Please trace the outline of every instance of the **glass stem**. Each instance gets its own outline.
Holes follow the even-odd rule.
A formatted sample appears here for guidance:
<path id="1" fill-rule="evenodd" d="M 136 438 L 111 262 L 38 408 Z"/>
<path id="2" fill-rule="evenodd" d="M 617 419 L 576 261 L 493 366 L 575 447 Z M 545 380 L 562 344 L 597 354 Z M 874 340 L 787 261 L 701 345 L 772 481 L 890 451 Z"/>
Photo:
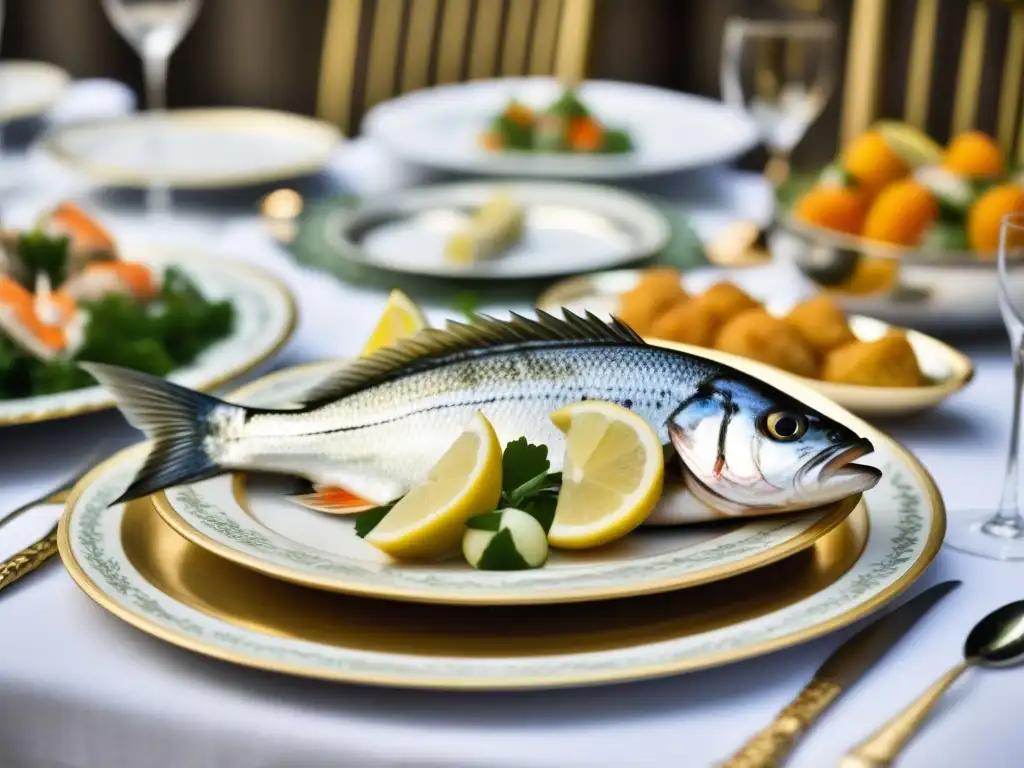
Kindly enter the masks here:
<path id="1" fill-rule="evenodd" d="M 162 120 L 166 107 L 166 86 L 169 55 L 162 53 L 143 52 L 142 59 L 147 108 L 153 121 L 151 136 L 151 145 L 155 169 L 164 167 L 164 149 Z M 147 191 L 147 211 L 154 220 L 169 218 L 171 206 L 170 189 L 160 172 L 156 171 L 150 181 Z"/>
<path id="2" fill-rule="evenodd" d="M 790 173 L 790 156 L 788 151 L 769 148 L 769 159 L 765 168 L 765 175 L 772 186 L 775 193 L 788 180 Z"/>
<path id="3" fill-rule="evenodd" d="M 1013 372 L 1013 402 L 1009 449 L 1003 487 L 998 511 L 984 526 L 984 532 L 1004 537 L 1024 536 L 1024 520 L 1019 513 L 1019 448 L 1022 407 L 1022 390 L 1024 390 L 1024 339 L 1017 334 L 1013 334 L 1012 342 Z"/>

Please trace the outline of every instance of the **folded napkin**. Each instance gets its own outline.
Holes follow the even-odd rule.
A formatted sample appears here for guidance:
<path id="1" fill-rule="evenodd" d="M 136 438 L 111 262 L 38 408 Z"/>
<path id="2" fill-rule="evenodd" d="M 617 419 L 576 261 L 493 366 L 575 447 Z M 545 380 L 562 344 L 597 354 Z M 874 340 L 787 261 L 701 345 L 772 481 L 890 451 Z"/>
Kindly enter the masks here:
<path id="1" fill-rule="evenodd" d="M 61 125 L 90 120 L 114 117 L 134 112 L 136 105 L 136 97 L 132 90 L 126 85 L 117 81 L 106 79 L 86 79 L 77 81 L 70 86 L 64 95 L 46 114 L 46 119 L 52 123 Z"/>
<path id="2" fill-rule="evenodd" d="M 360 204 L 360 198 L 355 195 L 341 195 L 325 199 L 307 202 L 296 224 L 294 239 L 287 246 L 297 261 L 308 266 L 331 274 L 347 283 L 384 290 L 396 288 L 441 301 L 468 290 L 486 294 L 487 303 L 499 301 L 520 302 L 533 299 L 539 291 L 539 285 L 550 280 L 496 281 L 479 281 L 404 275 L 358 264 L 344 258 L 332 242 L 333 232 L 337 230 L 340 218 Z M 707 264 L 702 244 L 684 211 L 664 199 L 646 196 L 666 217 L 671 229 L 670 241 L 662 252 L 633 266 L 644 267 L 659 264 L 686 270 Z"/>

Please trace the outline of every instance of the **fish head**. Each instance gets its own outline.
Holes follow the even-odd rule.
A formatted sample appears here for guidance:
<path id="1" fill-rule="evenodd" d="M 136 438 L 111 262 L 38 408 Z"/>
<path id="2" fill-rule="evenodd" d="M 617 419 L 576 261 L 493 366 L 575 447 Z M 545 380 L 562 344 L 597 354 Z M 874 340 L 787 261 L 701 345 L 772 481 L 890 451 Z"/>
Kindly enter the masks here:
<path id="1" fill-rule="evenodd" d="M 882 476 L 878 468 L 852 463 L 874 450 L 870 442 L 842 424 L 766 384 L 741 378 L 717 377 L 704 381 L 693 396 L 684 401 L 669 419 L 668 430 L 672 444 L 687 470 L 688 486 L 700 500 L 712 507 L 731 514 L 794 511 L 824 505 L 873 488 Z"/>

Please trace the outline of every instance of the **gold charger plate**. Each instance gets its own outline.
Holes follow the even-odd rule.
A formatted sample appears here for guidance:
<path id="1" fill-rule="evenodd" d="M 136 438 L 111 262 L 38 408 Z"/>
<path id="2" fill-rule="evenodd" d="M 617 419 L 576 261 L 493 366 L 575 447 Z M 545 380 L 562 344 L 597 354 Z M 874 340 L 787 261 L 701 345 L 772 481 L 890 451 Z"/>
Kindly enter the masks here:
<path id="1" fill-rule="evenodd" d="M 60 554 L 71 576 L 92 600 L 126 622 L 169 643 L 206 655 L 250 667 L 317 678 L 388 686 L 445 689 L 524 689 L 622 682 L 716 666 L 798 644 L 861 619 L 908 588 L 938 552 L 944 529 L 942 505 L 926 476 L 910 468 L 900 481 L 905 489 L 899 508 L 877 511 L 861 504 L 843 523 L 806 550 L 755 572 L 691 589 L 604 603 L 486 608 L 393 603 L 314 590 L 270 578 L 217 557 L 176 534 L 146 501 L 108 507 L 131 475 L 130 459 L 137 446 L 96 467 L 70 494 L 59 532 Z"/>
<path id="2" fill-rule="evenodd" d="M 214 389 L 247 373 L 273 357 L 291 337 L 297 320 L 294 298 L 286 285 L 263 269 L 205 253 L 177 247 L 147 247 L 144 251 L 128 254 L 127 258 L 162 268 L 173 266 L 180 268 L 213 300 L 229 299 L 235 308 L 235 324 L 230 335 L 204 350 L 193 363 L 172 371 L 167 378 L 182 385 L 203 391 Z M 0 426 L 51 421 L 112 408 L 115 401 L 103 387 L 94 386 L 65 392 L 22 398 L 0 399 Z"/>
<path id="3" fill-rule="evenodd" d="M 790 379 L 798 381 L 858 415 L 878 417 L 904 416 L 934 407 L 966 386 L 973 379 L 974 369 L 969 357 L 939 340 L 920 332 L 908 329 L 897 329 L 904 332 L 918 359 L 918 364 L 930 383 L 916 387 L 879 387 L 832 383 L 788 374 Z M 553 313 L 563 307 L 577 311 L 588 310 L 602 317 L 615 312 L 620 297 L 637 285 L 642 270 L 619 270 L 576 277 L 560 281 L 542 294 L 535 303 L 539 308 Z M 879 338 L 894 327 L 880 320 L 861 315 L 849 315 L 850 328 L 858 339 L 869 341 Z M 752 296 L 764 302 L 770 312 L 785 312 L 792 303 L 789 299 L 774 305 L 770 296 L 759 295 L 752 290 Z"/>
<path id="4" fill-rule="evenodd" d="M 693 586 L 732 576 L 774 562 L 807 547 L 841 522 L 855 506 L 857 497 L 796 515 L 779 515 L 712 525 L 649 529 L 638 531 L 608 547 L 580 552 L 553 552 L 544 568 L 518 572 L 479 572 L 459 560 L 428 564 L 396 562 L 354 534 L 354 519 L 311 512 L 284 498 L 284 487 L 264 479 L 226 475 L 198 483 L 173 488 L 152 497 L 157 510 L 180 535 L 224 558 L 266 574 L 308 586 L 371 597 L 435 603 L 490 605 L 561 603 L 627 597 Z M 337 367 L 337 361 L 279 371 L 236 390 L 233 397 L 252 405 L 272 407 L 297 400 Z"/>

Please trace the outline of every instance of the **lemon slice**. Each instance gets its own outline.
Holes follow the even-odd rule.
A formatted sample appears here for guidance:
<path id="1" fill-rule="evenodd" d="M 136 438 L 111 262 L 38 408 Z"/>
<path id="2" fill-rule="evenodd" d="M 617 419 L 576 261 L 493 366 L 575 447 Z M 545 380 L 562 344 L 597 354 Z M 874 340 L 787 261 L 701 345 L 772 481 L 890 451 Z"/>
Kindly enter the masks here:
<path id="1" fill-rule="evenodd" d="M 897 121 L 881 121 L 874 126 L 886 143 L 897 155 L 912 168 L 941 163 L 944 153 L 942 147 L 925 133 L 911 125 Z"/>
<path id="2" fill-rule="evenodd" d="M 439 557 L 457 549 L 463 537 L 466 522 L 470 517 L 495 510 L 500 498 L 502 482 L 502 450 L 497 436 L 489 421 L 478 411 L 467 427 L 429 472 L 425 482 L 415 487 L 400 500 L 366 536 L 365 540 L 393 557 L 404 559 L 429 559 Z"/>
<path id="3" fill-rule="evenodd" d="M 660 499 L 664 478 L 664 460 L 663 447 L 657 435 L 645 420 L 625 408 L 608 402 L 584 401 L 559 410 L 551 415 L 552 421 L 566 436 L 562 481 L 553 522 L 548 534 L 549 542 L 553 547 L 575 549 L 600 546 L 626 535 L 646 519 Z"/>
<path id="4" fill-rule="evenodd" d="M 384 347 L 390 346 L 399 340 L 412 335 L 428 326 L 427 322 L 418 306 L 402 291 L 395 289 L 390 294 L 383 314 L 362 351 L 362 355 L 368 355 Z"/>

